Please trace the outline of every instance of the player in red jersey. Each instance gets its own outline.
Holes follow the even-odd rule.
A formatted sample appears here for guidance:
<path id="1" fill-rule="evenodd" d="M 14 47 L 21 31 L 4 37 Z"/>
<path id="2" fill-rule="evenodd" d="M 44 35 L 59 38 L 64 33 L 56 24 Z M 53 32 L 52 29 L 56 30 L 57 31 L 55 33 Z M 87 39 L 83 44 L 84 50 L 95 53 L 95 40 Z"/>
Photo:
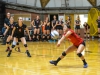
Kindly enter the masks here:
<path id="1" fill-rule="evenodd" d="M 63 54 L 59 57 L 57 58 L 59 59 L 52 61 L 54 60 L 50 61 L 50 63 L 55 65 L 56 66 L 58 62 L 62 59 L 69 53 L 73 51 L 76 51 L 77 55 L 80 57 L 83 62 L 84 66 L 82 67 L 87 68 L 88 67 L 87 63 L 84 57 L 81 52 L 83 51 L 85 47 L 85 43 L 82 38 L 79 37 L 74 31 L 70 29 L 66 26 L 64 26 L 63 31 L 64 29 L 64 34 L 60 40 L 58 41 L 57 46 L 59 47 L 62 41 L 67 38 L 68 39 L 70 39 L 68 40 L 74 44 L 70 46 L 62 53 Z"/>

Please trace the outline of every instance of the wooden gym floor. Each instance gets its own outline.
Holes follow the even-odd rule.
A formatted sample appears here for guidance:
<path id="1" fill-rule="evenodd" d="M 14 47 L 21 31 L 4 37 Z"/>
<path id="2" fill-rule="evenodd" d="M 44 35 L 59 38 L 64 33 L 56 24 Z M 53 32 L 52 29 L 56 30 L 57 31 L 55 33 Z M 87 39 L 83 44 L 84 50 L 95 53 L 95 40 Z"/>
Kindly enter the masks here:
<path id="1" fill-rule="evenodd" d="M 89 40 L 91 41 L 86 41 L 86 45 L 87 45 L 85 49 L 86 50 L 84 54 L 89 66 L 88 68 L 83 68 L 83 64 L 81 60 L 77 57 L 76 52 L 73 52 L 69 54 L 62 60 L 58 63 L 58 66 L 51 65 L 49 62 L 51 60 L 57 59 L 58 57 L 62 52 L 62 51 L 70 45 L 72 44 L 67 41 L 65 43 L 61 43 L 63 44 L 58 48 L 56 47 L 56 43 L 42 42 L 29 42 L 27 43 L 31 54 L 32 56 L 33 57 L 29 58 L 26 56 L 24 46 L 23 48 L 22 43 L 20 43 L 21 51 L 20 53 L 15 51 L 14 49 L 13 52 L 11 56 L 12 57 L 6 57 L 7 53 L 6 51 L 5 53 L 6 46 L 2 45 L 0 45 L 0 75 L 100 75 L 100 42 L 99 42 L 96 40 Z"/>

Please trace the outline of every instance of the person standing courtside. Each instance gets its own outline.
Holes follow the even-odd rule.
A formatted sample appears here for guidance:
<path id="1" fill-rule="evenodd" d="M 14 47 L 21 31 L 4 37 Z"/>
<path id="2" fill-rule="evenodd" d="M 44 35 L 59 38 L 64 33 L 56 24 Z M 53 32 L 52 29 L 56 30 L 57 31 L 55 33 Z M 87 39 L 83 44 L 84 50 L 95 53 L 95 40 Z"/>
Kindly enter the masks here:
<path id="1" fill-rule="evenodd" d="M 11 14 L 8 12 L 6 15 L 6 17 L 4 21 L 4 27 L 7 27 L 7 25 L 9 22 L 9 21 Z M 7 33 L 5 36 L 3 33 L 4 36 L 2 45 L 6 45 Z M 6 32 L 6 31 L 5 30 L 5 32 Z"/>
<path id="2" fill-rule="evenodd" d="M 76 35 L 77 33 L 80 37 L 80 25 L 81 23 L 79 15 L 78 15 L 76 20 L 75 21 L 75 29 Z"/>
<path id="3" fill-rule="evenodd" d="M 97 17 L 99 18 L 95 21 L 97 21 L 98 29 L 98 34 L 99 40 L 97 41 L 100 41 L 100 16 Z"/>
<path id="4" fill-rule="evenodd" d="M 33 36 L 33 41 L 39 41 L 40 40 L 39 37 L 40 33 L 41 21 L 39 16 L 37 14 L 36 20 L 35 18 L 32 22 L 32 25 L 34 29 Z"/>
<path id="5" fill-rule="evenodd" d="M 56 22 L 57 20 L 55 15 L 53 16 L 52 25 L 52 29 L 56 29 Z"/>
<path id="6" fill-rule="evenodd" d="M 89 41 L 90 37 L 90 27 L 85 21 L 83 25 L 84 27 L 84 40 L 86 40 L 86 37 Z"/>
<path id="7" fill-rule="evenodd" d="M 66 21 L 65 22 L 65 26 L 66 24 L 68 28 L 71 28 L 71 21 L 69 15 Z"/>

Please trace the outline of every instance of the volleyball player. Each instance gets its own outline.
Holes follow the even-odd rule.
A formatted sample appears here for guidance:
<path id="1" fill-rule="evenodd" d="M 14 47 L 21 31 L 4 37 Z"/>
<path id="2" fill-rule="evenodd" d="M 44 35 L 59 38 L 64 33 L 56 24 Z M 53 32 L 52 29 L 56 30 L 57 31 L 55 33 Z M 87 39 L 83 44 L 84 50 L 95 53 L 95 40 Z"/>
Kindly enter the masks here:
<path id="1" fill-rule="evenodd" d="M 69 16 L 68 15 L 68 20 L 67 18 L 65 25 L 66 23 L 67 27 L 71 28 L 71 21 Z"/>
<path id="2" fill-rule="evenodd" d="M 61 56 L 57 58 L 59 59 L 50 61 L 50 63 L 55 65 L 56 66 L 60 60 L 64 58 L 67 54 L 71 52 L 76 51 L 76 52 L 78 56 L 79 57 L 80 57 L 83 62 L 84 66 L 82 67 L 87 68 L 88 67 L 87 63 L 83 55 L 82 56 L 82 51 L 83 51 L 85 47 L 85 43 L 82 38 L 79 37 L 74 31 L 70 29 L 65 25 L 64 28 L 64 34 L 60 40 L 59 40 L 57 44 L 58 48 L 60 45 L 64 40 L 64 39 L 68 38 L 66 39 L 70 39 L 68 40 L 74 44 L 70 46 L 66 49 L 66 50 L 62 52 Z"/>
<path id="3" fill-rule="evenodd" d="M 81 23 L 79 15 L 77 16 L 77 20 L 75 20 L 75 31 L 79 36 L 80 34 L 80 25 Z"/>
<path id="4" fill-rule="evenodd" d="M 56 22 L 57 20 L 55 15 L 53 16 L 52 25 L 52 29 L 56 29 Z"/>
<path id="5" fill-rule="evenodd" d="M 39 40 L 37 41 L 41 40 L 39 38 L 40 33 L 41 21 L 38 15 L 37 14 L 36 20 L 35 18 L 32 22 L 32 26 L 34 27 L 33 37 L 33 41 Z"/>
<path id="6" fill-rule="evenodd" d="M 43 36 L 42 37 L 42 41 L 46 40 L 47 42 L 50 38 L 50 28 L 51 30 L 50 26 L 50 22 L 48 17 L 46 17 L 46 21 L 45 19 L 43 26 L 44 26 Z"/>
<path id="7" fill-rule="evenodd" d="M 4 33 L 5 36 L 7 34 L 9 36 L 7 37 L 6 44 L 7 46 L 6 52 L 10 50 L 10 47 L 9 46 L 12 39 L 11 37 L 12 31 L 15 25 L 13 17 L 10 17 L 10 21 L 7 23 L 7 25 L 5 25 L 6 26 L 6 31 Z M 17 40 L 18 52 L 20 52 L 19 44 Z M 8 33 L 8 34 L 7 33 Z"/>
<path id="8" fill-rule="evenodd" d="M 18 19 L 18 23 L 16 24 L 12 31 L 12 33 L 11 38 L 14 34 L 14 38 L 13 43 L 8 53 L 7 57 L 11 57 L 10 56 L 12 52 L 12 49 L 15 47 L 16 43 L 18 40 L 19 39 L 20 39 L 22 43 L 23 43 L 26 50 L 27 56 L 30 57 L 31 57 L 31 56 L 28 49 L 24 35 L 24 30 L 26 30 L 28 34 L 30 41 L 31 39 L 29 32 L 29 31 L 26 25 L 24 24 L 23 23 L 22 17 L 19 17 Z"/>
<path id="9" fill-rule="evenodd" d="M 84 27 L 84 38 L 85 40 L 87 36 L 88 40 L 90 39 L 90 27 L 85 21 L 83 25 Z"/>
<path id="10" fill-rule="evenodd" d="M 63 23 L 65 23 L 61 20 L 63 20 L 61 17 L 59 21 L 56 21 L 56 29 L 59 34 L 60 37 L 58 38 L 61 38 L 63 30 Z"/>
<path id="11" fill-rule="evenodd" d="M 100 16 L 97 17 L 99 18 L 95 21 L 97 21 L 98 29 L 98 34 L 99 40 L 100 42 Z"/>

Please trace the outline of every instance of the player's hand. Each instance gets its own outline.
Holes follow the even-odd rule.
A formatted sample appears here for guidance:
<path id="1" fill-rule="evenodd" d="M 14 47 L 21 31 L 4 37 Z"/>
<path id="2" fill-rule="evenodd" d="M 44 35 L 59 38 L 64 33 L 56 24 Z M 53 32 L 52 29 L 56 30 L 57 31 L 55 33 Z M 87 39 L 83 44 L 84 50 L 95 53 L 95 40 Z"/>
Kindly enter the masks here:
<path id="1" fill-rule="evenodd" d="M 57 46 L 58 48 L 60 45 L 60 41 L 58 41 Z"/>
<path id="2" fill-rule="evenodd" d="M 36 28 L 36 26 L 32 26 L 35 28 Z"/>
<path id="3" fill-rule="evenodd" d="M 11 36 L 11 40 L 13 38 L 11 34 L 10 38 Z"/>
<path id="4" fill-rule="evenodd" d="M 29 40 L 31 40 L 31 37 L 29 37 Z"/>

